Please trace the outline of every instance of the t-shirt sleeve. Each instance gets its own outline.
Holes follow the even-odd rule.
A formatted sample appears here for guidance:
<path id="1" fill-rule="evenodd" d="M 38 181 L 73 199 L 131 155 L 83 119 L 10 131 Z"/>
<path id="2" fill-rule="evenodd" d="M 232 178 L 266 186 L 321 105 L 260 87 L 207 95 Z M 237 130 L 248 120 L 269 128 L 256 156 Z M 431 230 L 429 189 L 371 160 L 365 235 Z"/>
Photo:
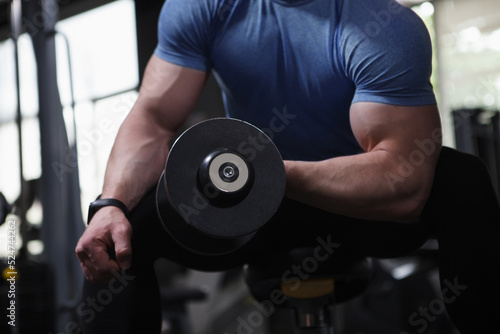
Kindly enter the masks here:
<path id="1" fill-rule="evenodd" d="M 158 57 L 175 64 L 203 71 L 209 71 L 211 67 L 208 44 L 210 33 L 210 22 L 212 15 L 210 5 L 210 1 L 204 0 L 166 0 L 160 13 L 158 25 L 158 43 L 154 53 Z"/>
<path id="2" fill-rule="evenodd" d="M 421 20 L 412 10 L 402 6 L 392 0 L 373 0 L 369 1 L 355 0 L 348 0 L 344 2 L 341 14 L 339 33 L 339 52 L 344 73 L 352 81 L 355 88 L 355 94 L 352 102 L 377 102 L 397 105 L 416 106 L 437 103 L 430 80 L 432 69 L 432 46 L 427 28 Z"/>

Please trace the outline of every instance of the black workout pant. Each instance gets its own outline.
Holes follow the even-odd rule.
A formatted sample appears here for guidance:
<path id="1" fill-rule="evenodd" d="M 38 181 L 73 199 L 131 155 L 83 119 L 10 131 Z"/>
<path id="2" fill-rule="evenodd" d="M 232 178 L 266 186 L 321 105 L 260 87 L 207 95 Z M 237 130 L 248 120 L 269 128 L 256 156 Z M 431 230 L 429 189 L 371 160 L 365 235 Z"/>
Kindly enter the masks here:
<path id="1" fill-rule="evenodd" d="M 329 213 L 286 199 L 275 216 L 250 242 L 234 253 L 222 256 L 202 256 L 191 253 L 178 245 L 161 226 L 156 214 L 154 192 L 147 195 L 132 214 L 133 236 L 132 241 L 133 257 L 132 268 L 125 273 L 121 273 L 115 282 L 103 284 L 84 283 L 82 303 L 77 311 L 80 316 L 84 333 L 160 333 L 161 314 L 159 290 L 153 266 L 154 261 L 161 256 L 187 267 L 200 270 L 219 271 L 243 265 L 277 250 L 316 245 L 318 237 L 342 244 L 335 251 L 334 256 L 350 256 L 397 257 L 418 249 L 429 236 L 437 238 L 439 245 L 439 267 L 443 301 L 450 316 L 462 334 L 500 333 L 500 253 L 498 240 L 500 236 L 500 207 L 487 170 L 478 158 L 443 147 L 438 163 L 433 188 L 418 225 L 354 219 Z"/>

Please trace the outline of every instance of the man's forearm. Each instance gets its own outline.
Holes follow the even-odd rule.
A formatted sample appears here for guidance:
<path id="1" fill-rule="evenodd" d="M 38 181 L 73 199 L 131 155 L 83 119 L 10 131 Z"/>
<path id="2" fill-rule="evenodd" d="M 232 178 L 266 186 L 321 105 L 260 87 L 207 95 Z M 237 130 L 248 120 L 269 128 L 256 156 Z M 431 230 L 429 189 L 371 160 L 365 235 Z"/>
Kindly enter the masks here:
<path id="1" fill-rule="evenodd" d="M 376 151 L 352 156 L 340 157 L 318 162 L 284 161 L 287 173 L 287 187 L 286 196 L 330 212 L 363 219 L 409 222 L 417 218 L 425 202 L 434 173 L 423 170 L 432 166 L 419 167 L 410 175 L 401 175 L 401 162 L 393 157 L 387 151 Z"/>
<path id="2" fill-rule="evenodd" d="M 102 195 L 103 198 L 115 198 L 124 202 L 129 210 L 134 207 L 148 190 L 156 184 L 164 167 L 170 144 L 173 138 L 173 134 L 158 125 L 154 120 L 148 119 L 148 114 L 137 109 L 131 111 L 121 127 L 110 155 L 106 170 Z"/>

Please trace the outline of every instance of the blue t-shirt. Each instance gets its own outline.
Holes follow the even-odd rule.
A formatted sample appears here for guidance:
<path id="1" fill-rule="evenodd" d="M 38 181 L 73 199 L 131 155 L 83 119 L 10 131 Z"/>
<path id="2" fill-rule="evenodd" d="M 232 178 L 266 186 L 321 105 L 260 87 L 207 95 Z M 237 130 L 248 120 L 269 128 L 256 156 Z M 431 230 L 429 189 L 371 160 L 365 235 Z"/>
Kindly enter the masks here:
<path id="1" fill-rule="evenodd" d="M 430 82 L 431 66 L 431 44 L 426 27 L 414 12 L 391 0 L 166 0 L 160 15 L 158 34 L 159 42 L 154 54 L 163 59 L 176 64 L 204 71 L 213 71 L 222 91 L 227 116 L 245 120 L 262 129 L 271 137 L 285 159 L 316 161 L 333 157 L 361 153 L 362 149 L 353 135 L 349 119 L 350 104 L 363 101 L 416 106 L 436 103 Z"/>

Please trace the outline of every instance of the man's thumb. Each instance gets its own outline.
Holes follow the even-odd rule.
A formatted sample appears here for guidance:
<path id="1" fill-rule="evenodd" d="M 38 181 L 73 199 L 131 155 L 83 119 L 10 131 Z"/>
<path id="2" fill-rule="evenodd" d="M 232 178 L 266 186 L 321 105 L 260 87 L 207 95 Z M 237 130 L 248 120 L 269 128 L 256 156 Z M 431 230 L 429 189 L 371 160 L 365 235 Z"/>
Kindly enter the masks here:
<path id="1" fill-rule="evenodd" d="M 116 260 L 120 268 L 123 270 L 129 269 L 131 267 L 132 257 L 132 250 L 130 242 L 130 239 L 126 238 L 118 238 L 118 240 L 115 240 L 115 248 Z"/>

